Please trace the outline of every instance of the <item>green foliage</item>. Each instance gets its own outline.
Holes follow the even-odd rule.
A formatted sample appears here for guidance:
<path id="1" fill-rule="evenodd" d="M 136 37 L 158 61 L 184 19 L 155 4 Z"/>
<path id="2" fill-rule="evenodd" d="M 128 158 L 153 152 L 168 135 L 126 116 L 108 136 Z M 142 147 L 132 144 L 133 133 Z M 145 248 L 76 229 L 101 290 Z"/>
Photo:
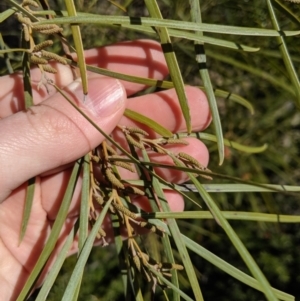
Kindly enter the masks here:
<path id="1" fill-rule="evenodd" d="M 299 81 L 297 77 L 300 68 L 299 45 L 298 37 L 300 5 L 277 0 L 272 1 L 202 0 L 200 8 L 201 18 L 191 18 L 190 5 L 197 1 L 171 0 L 157 1 L 164 21 L 157 15 L 155 20 L 149 19 L 144 1 L 133 0 L 113 1 L 89 1 L 77 0 L 75 4 L 78 17 L 67 18 L 57 15 L 52 22 L 64 28 L 63 32 L 72 45 L 71 21 L 80 24 L 80 31 L 86 33 L 81 37 L 84 49 L 142 37 L 157 39 L 164 42 L 171 40 L 176 56 L 172 56 L 170 66 L 178 64 L 184 83 L 204 87 L 208 95 L 213 92 L 217 102 L 213 119 L 221 128 L 210 127 L 205 134 L 217 135 L 211 141 L 205 140 L 210 149 L 211 157 L 210 168 L 214 173 L 260 183 L 298 186 L 300 181 L 299 168 L 300 125 L 299 98 Z M 280 215 L 299 215 L 298 196 L 280 193 L 241 191 L 234 193 L 211 193 L 210 205 L 206 207 L 207 198 L 205 186 L 197 188 L 203 194 L 187 193 L 203 206 L 203 210 L 209 210 L 220 215 L 217 219 L 226 229 L 228 236 L 213 218 L 186 219 L 170 219 L 174 236 L 175 232 L 181 237 L 174 240 L 170 238 L 176 263 L 186 253 L 180 248 L 181 243 L 185 249 L 184 235 L 245 273 L 250 273 L 237 251 L 243 253 L 243 247 L 235 249 L 230 241 L 234 235 L 230 234 L 231 226 L 273 287 L 300 298 L 298 287 L 300 280 L 298 273 L 300 266 L 299 250 L 300 232 L 298 224 L 287 224 L 280 222 L 268 223 L 264 221 L 232 221 L 222 215 L 222 211 L 265 213 Z M 134 300 L 127 282 L 124 289 L 121 275 L 125 271 L 118 268 L 120 253 L 112 246 L 92 251 L 85 267 L 78 300 L 124 300 L 124 290 L 128 300 Z M 263 300 L 264 294 L 231 277 L 197 254 L 189 252 L 204 300 Z M 1 74 L 7 74 L 12 67 L 15 71 L 22 68 L 22 56 L 8 49 L 21 46 L 10 44 L 13 36 L 20 35 L 20 26 L 17 32 L 4 30 L 6 25 L 0 27 L 0 32 L 4 41 L 0 44 L 2 51 Z M 49 295 L 47 300 L 61 300 L 77 261 L 76 255 L 66 261 Z M 169 257 L 162 252 L 162 245 L 166 246 L 168 242 L 156 239 L 154 244 L 152 235 L 146 235 L 140 238 L 140 243 L 156 255 Z M 250 154 L 228 146 L 227 139 L 248 146 L 269 146 L 262 153 Z M 194 276 L 179 271 L 178 278 L 182 292 L 194 299 L 190 283 Z M 0 17 L 4 24 L 11 24 L 11 9 L 20 9 L 14 1 L 7 0 Z M 204 73 L 195 62 L 194 41 L 204 46 L 205 54 L 198 63 L 206 63 L 207 68 Z M 55 15 L 53 11 L 65 10 L 62 0 L 49 1 L 51 15 Z M 156 177 L 152 190 L 163 199 L 162 182 Z M 275 300 L 272 288 L 266 282 L 261 286 L 269 300 Z M 133 283 L 140 286 L 146 301 L 150 298 L 150 284 Z M 239 95 L 242 104 L 254 111 L 253 115 L 235 102 L 231 94 Z M 63 54 L 61 45 L 57 36 L 52 49 L 53 53 Z M 221 188 L 232 180 L 220 177 L 213 181 Z M 192 202 L 186 201 L 186 211 L 200 210 Z M 141 25 L 131 24 L 128 16 L 141 18 Z M 161 290 L 155 295 L 155 300 L 166 300 Z M 188 110 L 183 95 L 182 100 L 188 125 Z M 164 80 L 162 87 L 170 87 L 177 83 Z M 227 96 L 220 96 L 215 89 L 228 92 Z M 119 251 L 126 248 L 126 243 L 119 242 Z M 153 28 L 162 29 L 158 36 Z M 197 22 L 202 22 L 201 27 L 196 28 Z M 135 82 L 144 79 L 129 78 Z M 223 155 L 224 165 L 219 165 Z M 38 24 L 49 23 L 46 19 Z M 254 265 L 248 262 L 251 271 Z M 226 145 L 222 151 L 224 137 Z M 160 222 L 152 216 L 153 222 Z M 126 14 L 118 5 L 127 10 Z M 176 275 L 171 280 L 176 283 Z M 182 29 L 191 29 L 188 33 Z M 177 232 L 177 223 L 181 232 Z M 93 70 L 100 73 L 105 71 Z"/>

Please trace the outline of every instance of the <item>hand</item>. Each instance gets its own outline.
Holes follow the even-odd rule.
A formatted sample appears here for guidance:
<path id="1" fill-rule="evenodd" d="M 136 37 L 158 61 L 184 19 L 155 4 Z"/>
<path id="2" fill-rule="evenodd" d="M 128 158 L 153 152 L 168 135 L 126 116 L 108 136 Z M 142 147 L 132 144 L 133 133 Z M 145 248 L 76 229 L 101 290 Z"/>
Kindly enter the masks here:
<path id="1" fill-rule="evenodd" d="M 73 162 L 97 146 L 104 140 L 103 136 L 58 93 L 50 86 L 50 94 L 47 94 L 45 87 L 37 88 L 41 76 L 39 69 L 33 69 L 31 73 L 35 106 L 24 111 L 22 85 L 22 75 L 16 74 L 0 78 L 0 167 L 0 283 L 2 300 L 15 300 L 34 266 L 49 234 L 59 208 L 65 187 L 68 181 Z M 185 124 L 174 89 L 130 99 L 126 98 L 146 87 L 92 74 L 89 79 L 89 90 L 88 99 L 84 102 L 80 81 L 74 81 L 69 66 L 57 65 L 58 75 L 49 75 L 59 87 L 65 87 L 64 91 L 108 134 L 112 132 L 117 124 L 131 126 L 135 123 L 122 115 L 126 107 L 139 112 L 152 118 L 174 132 L 185 131 Z M 85 51 L 87 63 L 123 73 L 162 80 L 168 72 L 160 47 L 156 42 L 145 40 L 121 43 L 102 48 Z M 207 127 L 211 120 L 206 98 L 203 92 L 193 87 L 186 87 L 192 118 L 193 130 L 198 131 Z M 34 200 L 26 234 L 21 244 L 18 244 L 26 190 L 27 180 L 36 176 L 36 183 Z M 80 180 L 73 197 L 68 217 L 61 234 L 60 239 L 50 260 L 51 264 L 76 220 L 79 211 L 80 197 Z M 189 145 L 172 147 L 173 152 L 184 151 L 193 156 L 206 166 L 208 162 L 208 152 L 204 144 L 196 139 L 188 138 Z M 181 182 L 187 179 L 183 173 L 157 169 L 156 171 L 167 180 L 173 182 Z M 172 210 L 183 210 L 183 199 L 177 194 L 170 191 L 165 192 Z M 154 154 L 151 159 L 161 162 L 168 162 L 166 157 Z M 122 139 L 116 129 L 113 133 L 115 140 Z M 69 253 L 75 252 L 76 245 Z"/>

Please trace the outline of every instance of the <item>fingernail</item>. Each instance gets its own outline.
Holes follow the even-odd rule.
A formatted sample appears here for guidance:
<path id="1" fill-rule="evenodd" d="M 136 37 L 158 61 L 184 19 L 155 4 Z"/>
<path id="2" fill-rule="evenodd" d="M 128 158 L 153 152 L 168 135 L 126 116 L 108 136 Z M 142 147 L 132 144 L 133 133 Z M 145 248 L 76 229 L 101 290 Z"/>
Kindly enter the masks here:
<path id="1" fill-rule="evenodd" d="M 88 83 L 88 93 L 85 97 L 83 94 L 81 81 L 77 80 L 68 86 L 68 90 L 72 91 L 76 96 L 78 103 L 79 107 L 86 109 L 96 117 L 104 117 L 109 116 L 117 112 L 121 108 L 122 108 L 125 101 L 125 91 L 122 85 L 118 80 L 110 78 L 102 78 L 91 78 Z"/>

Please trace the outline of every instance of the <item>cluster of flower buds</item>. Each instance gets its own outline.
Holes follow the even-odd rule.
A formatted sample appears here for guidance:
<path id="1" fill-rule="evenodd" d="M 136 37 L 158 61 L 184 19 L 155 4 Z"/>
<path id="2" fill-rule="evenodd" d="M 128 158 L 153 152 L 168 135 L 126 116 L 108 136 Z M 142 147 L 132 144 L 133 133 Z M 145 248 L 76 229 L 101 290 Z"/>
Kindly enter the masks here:
<path id="1" fill-rule="evenodd" d="M 51 73 L 55 73 L 58 71 L 49 64 L 49 60 L 53 60 L 62 64 L 66 65 L 67 61 L 62 57 L 52 52 L 44 50 L 44 49 L 53 45 L 53 42 L 50 38 L 36 45 L 33 37 L 33 33 L 40 33 L 46 35 L 51 35 L 63 32 L 63 28 L 55 24 L 44 24 L 42 25 L 36 24 L 27 16 L 19 12 L 14 14 L 22 25 L 23 31 L 25 41 L 29 42 L 30 48 L 30 63 L 38 65 L 41 70 L 45 72 Z M 22 3 L 22 7 L 30 13 L 35 13 L 29 7 L 39 8 L 39 4 L 35 1 L 31 0 L 24 0 Z M 37 19 L 42 20 L 42 17 Z"/>

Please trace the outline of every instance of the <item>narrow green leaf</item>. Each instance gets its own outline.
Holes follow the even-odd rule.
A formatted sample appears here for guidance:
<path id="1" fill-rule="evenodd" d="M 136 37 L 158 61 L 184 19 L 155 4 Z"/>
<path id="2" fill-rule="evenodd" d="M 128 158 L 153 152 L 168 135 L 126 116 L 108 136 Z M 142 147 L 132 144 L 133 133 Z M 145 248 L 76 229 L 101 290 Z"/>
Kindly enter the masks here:
<path id="1" fill-rule="evenodd" d="M 219 157 L 219 165 L 223 164 L 225 154 L 223 136 L 222 128 L 216 100 L 215 95 L 213 88 L 207 68 L 206 61 L 207 61 L 205 53 L 204 44 L 199 42 L 195 42 L 195 47 L 196 61 L 198 65 L 200 76 L 203 82 L 208 100 L 213 121 L 214 130 L 216 134 Z M 191 11 L 191 15 L 192 21 L 198 24 L 202 24 L 200 5 L 200 1 L 196 1 L 190 0 Z M 204 36 L 202 32 L 196 33 L 200 36 Z"/>
<path id="2" fill-rule="evenodd" d="M 268 148 L 268 144 L 264 144 L 260 146 L 248 146 L 237 143 L 237 142 L 226 139 L 223 140 L 225 146 L 228 146 L 234 149 L 248 153 L 259 153 L 263 152 Z M 216 142 L 217 140 L 216 136 L 211 134 L 199 132 L 197 133 L 192 133 L 190 136 L 205 140 L 212 141 Z M 187 137 L 187 135 L 185 134 L 179 134 L 178 136 L 182 138 Z"/>
<path id="3" fill-rule="evenodd" d="M 300 216 L 288 215 L 284 215 L 264 213 L 251 212 L 231 211 L 222 211 L 223 217 L 229 220 L 250 221 L 259 222 L 259 221 L 275 223 L 300 223 Z M 183 212 L 156 212 L 155 217 L 159 219 L 171 218 L 178 219 L 212 219 L 214 218 L 210 211 L 185 211 Z M 142 217 L 146 219 L 153 217 L 153 213 L 149 214 L 141 214 L 141 218 Z"/>
<path id="4" fill-rule="evenodd" d="M 26 232 L 27 227 L 30 216 L 32 205 L 34 197 L 35 185 L 35 177 L 29 180 L 27 185 L 26 192 L 25 204 L 23 214 L 21 228 L 20 234 L 19 243 L 21 243 L 23 239 Z"/>
<path id="5" fill-rule="evenodd" d="M 169 32 L 170 37 L 183 38 L 183 39 L 192 40 L 200 42 L 207 44 L 214 45 L 231 49 L 237 50 L 241 50 L 247 52 L 256 52 L 260 50 L 260 48 L 248 46 L 243 44 L 241 44 L 234 42 L 228 41 L 223 39 L 219 39 L 214 37 L 202 36 L 198 36 L 197 34 L 182 30 L 174 29 L 168 29 L 168 34 Z M 156 32 L 152 27 L 141 25 L 122 25 L 122 28 L 130 29 L 132 30 L 150 34 L 156 34 Z"/>
<path id="6" fill-rule="evenodd" d="M 29 55 L 26 51 L 23 54 L 22 64 L 23 86 L 24 96 L 25 108 L 27 109 L 33 105 L 33 98 L 31 82 L 30 68 Z M 26 190 L 26 196 L 23 214 L 19 242 L 21 243 L 24 236 L 26 232 L 27 227 L 30 216 L 34 195 L 35 185 L 35 178 L 29 180 Z M 23 39 L 23 47 L 28 49 L 30 46 L 28 42 Z"/>
<path id="7" fill-rule="evenodd" d="M 184 84 L 176 57 L 173 48 L 171 40 L 169 36 L 167 28 L 163 27 L 156 27 L 156 30 L 159 36 L 162 48 L 168 67 L 171 78 L 175 88 L 180 105 L 186 124 L 188 133 L 191 133 L 192 129 L 190 111 L 187 96 L 186 96 Z M 156 0 L 144 0 L 151 17 L 163 19 L 158 6 Z"/>
<path id="8" fill-rule="evenodd" d="M 253 28 L 245 27 L 210 24 L 205 23 L 197 24 L 191 22 L 156 18 L 142 17 L 135 18 L 124 16 L 116 16 L 102 15 L 84 14 L 84 16 L 80 15 L 73 17 L 59 17 L 54 19 L 40 20 L 34 24 L 37 24 L 86 24 L 130 24 L 139 22 L 142 25 L 171 28 L 183 30 L 199 31 L 222 34 L 237 35 L 269 37 L 285 35 L 286 36 L 295 36 L 300 34 L 300 31 L 278 31 L 270 29 Z M 55 15 L 55 11 L 43 11 L 42 14 L 50 14 Z M 59 12 L 65 15 L 63 11 Z"/>
<path id="9" fill-rule="evenodd" d="M 104 219 L 106 215 L 112 200 L 108 201 L 107 201 L 95 223 L 81 251 L 74 269 L 70 279 L 63 296 L 62 301 L 74 301 L 73 297 L 79 282 L 90 253 L 93 247 L 95 239 L 97 235 L 99 229 L 102 224 Z"/>
<path id="10" fill-rule="evenodd" d="M 80 174 L 80 169 L 82 160 L 75 163 L 69 182 L 67 187 L 59 210 L 47 242 L 34 267 L 22 290 L 17 299 L 17 301 L 22 301 L 26 299 L 31 290 L 33 285 L 37 279 L 53 250 L 56 244 L 59 237 L 60 232 L 65 221 L 68 213 L 69 208 L 78 178 Z"/>
<path id="11" fill-rule="evenodd" d="M 290 189 L 292 190 L 286 192 L 285 187 L 289 187 L 290 186 L 280 185 L 275 185 L 263 184 L 256 182 L 250 181 L 246 181 L 239 178 L 226 175 L 218 173 L 191 168 L 183 166 L 176 166 L 168 164 L 157 163 L 153 162 L 141 161 L 138 163 L 144 166 L 150 166 L 163 168 L 179 170 L 184 172 L 196 174 L 200 175 L 204 175 L 212 177 L 215 179 L 217 178 L 229 180 L 238 183 L 255 186 L 268 189 L 272 189 L 275 192 L 279 192 L 286 195 L 295 196 L 299 196 L 298 194 L 293 191 L 298 191 L 299 190 Z M 170 183 L 158 176 L 153 173 L 158 180 L 173 189 L 176 187 L 173 183 Z M 174 161 L 177 160 L 174 156 Z M 151 173 L 151 170 L 148 170 L 149 173 Z"/>
<path id="12" fill-rule="evenodd" d="M 125 7 L 116 2 L 112 0 L 107 0 L 110 2 L 115 6 L 119 8 L 121 10 L 126 13 L 127 12 Z"/>
<path id="13" fill-rule="evenodd" d="M 230 100 L 239 104 L 243 106 L 249 110 L 251 114 L 254 114 L 254 109 L 252 104 L 247 100 L 239 95 L 226 91 L 218 89 L 215 89 L 214 92 L 216 97 L 221 97 L 227 99 L 225 100 Z M 206 89 L 204 88 L 203 88 L 204 90 Z"/>
<path id="14" fill-rule="evenodd" d="M 80 208 L 79 225 L 78 251 L 79 255 L 81 251 L 88 236 L 89 229 L 89 225 L 90 195 L 90 155 L 86 154 L 84 158 L 83 167 L 82 183 L 81 196 Z M 78 299 L 83 274 L 79 275 L 78 273 L 78 283 L 77 287 L 76 294 L 74 294 L 74 300 Z"/>
<path id="15" fill-rule="evenodd" d="M 288 7 L 278 0 L 273 0 L 274 6 L 275 7 L 279 10 L 290 19 L 296 24 L 298 25 L 300 24 L 300 20 L 298 16 L 289 9 Z"/>
<path id="16" fill-rule="evenodd" d="M 209 71 L 205 68 L 199 70 L 203 81 L 207 97 L 209 104 L 212 117 L 213 121 L 214 130 L 216 135 L 218 148 L 219 158 L 219 165 L 222 165 L 224 160 L 225 153 L 224 146 L 224 141 L 221 122 L 220 118 L 217 104 L 211 81 L 208 72 Z M 198 64 L 200 65 L 204 62 L 202 61 L 198 61 Z M 205 64 L 206 62 L 206 58 L 205 59 Z M 205 55 L 203 56 L 206 57 Z"/>
<path id="17" fill-rule="evenodd" d="M 83 167 L 83 177 L 82 181 L 81 200 L 80 208 L 79 229 L 78 250 L 80 252 L 88 235 L 89 221 L 88 216 L 89 218 L 89 207 L 90 185 L 90 155 L 86 154 L 84 158 Z"/>
<path id="18" fill-rule="evenodd" d="M 260 50 L 260 48 L 254 47 L 249 46 L 221 39 L 218 39 L 214 37 L 203 36 L 199 36 L 197 33 L 193 33 L 185 31 L 174 29 L 169 29 L 168 32 L 170 36 L 180 38 L 180 37 L 185 39 L 192 40 L 206 44 L 208 44 L 227 48 L 231 49 L 240 50 L 247 52 L 256 52 Z"/>
<path id="19" fill-rule="evenodd" d="M 33 98 L 31 80 L 30 67 L 29 54 L 28 52 L 24 52 L 23 54 L 22 65 L 23 85 L 24 94 L 25 106 L 26 109 L 33 105 Z M 25 39 L 23 39 L 23 45 L 25 49 L 29 49 L 31 47 L 30 46 L 29 42 L 25 41 Z"/>
<path id="20" fill-rule="evenodd" d="M 289 75 L 291 81 L 294 87 L 296 96 L 296 102 L 295 102 L 297 107 L 300 108 L 300 85 L 298 76 L 293 63 L 289 54 L 289 52 L 283 36 L 278 36 L 277 39 L 284 63 Z M 272 5 L 271 0 L 267 0 L 267 4 L 270 16 L 271 16 L 272 23 L 274 28 L 278 31 L 281 31 L 280 26 L 277 20 L 277 18 L 274 9 Z"/>
<path id="21" fill-rule="evenodd" d="M 10 48 L 8 49 L 4 49 L 0 50 L 0 54 L 5 54 L 15 52 L 29 52 L 27 53 L 31 52 L 27 49 L 23 48 Z"/>
<path id="22" fill-rule="evenodd" d="M 159 124 L 155 121 L 137 112 L 133 111 L 129 109 L 126 109 L 124 113 L 125 116 L 131 119 L 147 126 L 153 130 L 160 135 L 164 137 L 173 137 L 173 133 Z"/>
<path id="23" fill-rule="evenodd" d="M 223 229 L 242 258 L 254 277 L 256 278 L 260 285 L 264 294 L 269 301 L 273 301 L 278 300 L 273 291 L 268 281 L 258 266 L 249 252 L 233 229 L 228 222 L 216 204 L 200 183 L 194 176 L 193 174 L 189 173 L 188 174 L 191 180 L 194 184 L 198 190 L 202 198 L 208 207 L 213 216 Z"/>
<path id="24" fill-rule="evenodd" d="M 16 12 L 16 10 L 10 8 L 10 9 L 5 10 L 4 12 L 0 13 L 0 23 L 2 23 L 4 21 Z"/>
<path id="25" fill-rule="evenodd" d="M 88 94 L 88 83 L 86 69 L 86 65 L 83 46 L 82 41 L 81 33 L 79 25 L 72 25 L 71 23 L 71 28 L 75 47 L 79 66 L 82 83 L 84 96 Z M 77 14 L 74 2 L 73 0 L 64 0 L 68 13 L 69 16 L 76 16 Z"/>
<path id="26" fill-rule="evenodd" d="M 201 184 L 207 192 L 215 193 L 219 193 L 221 192 L 225 193 L 232 192 L 300 192 L 300 187 L 298 186 L 281 185 L 269 184 L 264 184 L 264 186 L 257 186 L 254 184 Z M 198 191 L 193 184 L 185 184 L 177 185 L 175 184 L 171 186 L 165 184 L 161 184 L 163 189 L 169 189 L 179 191 L 177 192 L 184 191 Z M 126 182 L 132 185 L 143 186 L 143 187 L 148 184 L 142 180 L 127 180 Z M 190 198 L 187 199 L 191 200 Z"/>
<path id="27" fill-rule="evenodd" d="M 203 186 L 207 192 L 218 192 L 219 190 L 223 192 L 300 192 L 300 187 L 298 186 L 281 185 L 269 184 L 264 184 L 264 186 L 258 186 L 254 184 L 203 184 Z"/>
<path id="28" fill-rule="evenodd" d="M 68 253 L 73 242 L 75 233 L 73 228 L 71 232 L 69 234 L 66 241 L 65 242 L 62 249 L 60 251 L 45 280 L 35 300 L 36 301 L 42 301 L 47 300 L 47 297 L 59 273 L 64 262 L 68 255 Z"/>

